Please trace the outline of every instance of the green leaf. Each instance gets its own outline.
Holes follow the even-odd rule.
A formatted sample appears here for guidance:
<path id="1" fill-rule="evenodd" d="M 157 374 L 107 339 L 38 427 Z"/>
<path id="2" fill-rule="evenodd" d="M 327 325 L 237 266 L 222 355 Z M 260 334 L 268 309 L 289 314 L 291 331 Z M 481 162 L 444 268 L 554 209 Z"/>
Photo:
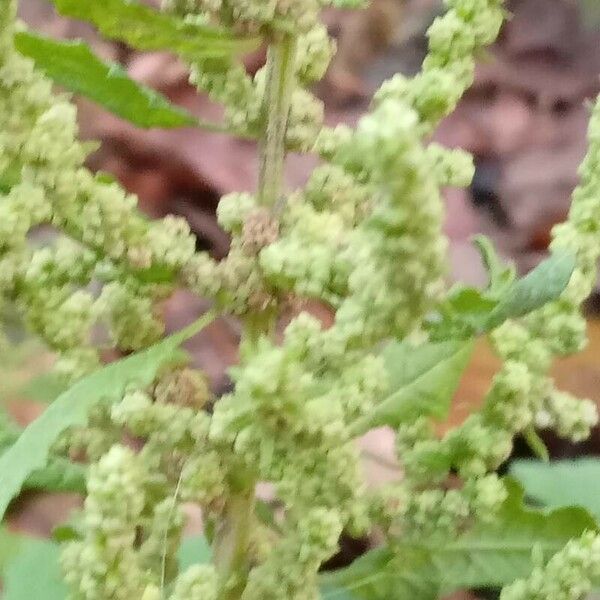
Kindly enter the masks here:
<path id="1" fill-rule="evenodd" d="M 187 537 L 183 539 L 177 553 L 178 563 L 181 572 L 193 565 L 199 563 L 201 564 L 210 562 L 212 554 L 210 546 L 204 536 L 199 535 Z"/>
<path id="2" fill-rule="evenodd" d="M 485 323 L 485 330 L 493 329 L 508 319 L 521 317 L 558 298 L 567 286 L 576 265 L 575 258 L 572 254 L 564 252 L 552 254 L 549 258 L 543 261 L 527 275 L 513 284 L 501 299 L 496 307 L 490 314 Z"/>
<path id="3" fill-rule="evenodd" d="M 55 456 L 50 458 L 47 465 L 43 468 L 35 471 L 29 475 L 23 486 L 27 490 L 43 490 L 53 492 L 67 492 L 84 493 L 86 486 L 86 469 L 84 465 L 74 463 L 65 458 Z M 0 451 L 4 451 L 18 440 L 23 430 L 17 424 L 8 413 L 0 410 Z"/>
<path id="4" fill-rule="evenodd" d="M 41 490 L 49 492 L 70 492 L 83 494 L 86 490 L 86 475 L 87 471 L 84 465 L 71 462 L 67 459 L 60 457 L 53 457 L 45 467 L 31 473 L 26 480 L 23 487 L 29 490 Z"/>
<path id="5" fill-rule="evenodd" d="M 575 266 L 575 258 L 569 253 L 555 253 L 541 263 L 527 275 L 520 280 L 514 281 L 514 270 L 504 266 L 497 257 L 490 242 L 483 236 L 475 240 L 482 253 L 490 278 L 488 289 L 480 290 L 471 287 L 457 286 L 449 292 L 448 296 L 435 313 L 429 316 L 426 323 L 432 340 L 449 339 L 467 339 L 495 328 L 508 319 L 521 317 L 558 298 L 567 286 Z"/>
<path id="6" fill-rule="evenodd" d="M 11 416 L 5 409 L 1 408 L 0 411 L 0 452 L 1 452 L 14 443 L 20 435 L 21 429 Z"/>
<path id="7" fill-rule="evenodd" d="M 277 522 L 274 507 L 268 502 L 259 498 L 255 500 L 255 513 L 257 517 L 263 524 L 279 533 L 283 533 L 281 526 Z"/>
<path id="8" fill-rule="evenodd" d="M 3 600 L 64 600 L 68 595 L 68 591 L 62 579 L 59 562 L 59 545 L 46 540 L 21 537 L 18 543 L 14 557 L 7 564 L 4 575 L 4 587 Z"/>
<path id="9" fill-rule="evenodd" d="M 488 282 L 487 291 L 496 298 L 502 295 L 514 282 L 516 278 L 516 271 L 514 265 L 507 265 L 499 258 L 493 244 L 489 238 L 483 235 L 478 235 L 473 238 L 473 242 L 481 254 L 481 258 L 488 274 L 489 281 Z"/>
<path id="10" fill-rule="evenodd" d="M 236 38 L 228 32 L 208 25 L 187 22 L 176 16 L 159 12 L 139 3 L 120 0 L 53 0 L 59 13 L 64 16 L 91 22 L 106 38 L 123 41 L 138 50 L 153 51 L 158 50 L 171 51 L 191 60 L 227 58 L 239 53 L 255 49 L 259 43 L 258 38 Z"/>
<path id="11" fill-rule="evenodd" d="M 342 587 L 337 587 L 334 585 L 326 583 L 320 586 L 320 598 L 327 600 L 359 600 L 359 596 L 346 589 Z"/>
<path id="12" fill-rule="evenodd" d="M 593 31 L 600 28 L 600 2 L 597 0 L 579 0 L 580 12 L 581 13 L 580 18 L 581 22 L 586 29 Z"/>
<path id="13" fill-rule="evenodd" d="M 471 287 L 465 287 L 461 286 L 451 290 L 443 306 L 450 313 L 462 316 L 465 320 L 469 320 L 475 323 L 479 323 L 483 314 L 486 316 L 497 306 L 498 301 L 488 297 L 479 289 Z"/>
<path id="14" fill-rule="evenodd" d="M 553 461 L 549 463 L 529 460 L 519 460 L 511 464 L 511 473 L 524 487 L 527 497 L 544 505 L 553 508 L 571 505 L 577 505 L 585 508 L 600 520 L 600 458 L 583 458 L 582 459 Z"/>
<path id="15" fill-rule="evenodd" d="M 94 177 L 96 181 L 103 184 L 108 185 L 116 183 L 118 184 L 119 182 L 115 175 L 106 171 L 99 170 L 95 173 Z"/>
<path id="16" fill-rule="evenodd" d="M 420 552 L 411 548 L 409 553 L 383 546 L 370 551 L 354 561 L 349 567 L 321 575 L 321 599 L 326 600 L 357 600 L 361 599 L 376 600 L 437 600 L 439 593 L 439 586 L 435 573 L 432 572 L 430 558 L 428 552 Z"/>
<path id="17" fill-rule="evenodd" d="M 438 308 L 439 312 L 429 316 L 427 324 L 430 334 L 430 339 L 434 341 L 450 339 L 467 339 L 475 336 L 481 332 L 482 325 L 492 311 L 498 304 L 498 300 L 489 297 L 486 292 L 476 288 L 458 285 L 449 291 L 448 295 Z"/>
<path id="18" fill-rule="evenodd" d="M 466 587 L 500 587 L 529 574 L 533 567 L 532 552 L 541 553 L 546 559 L 561 549 L 569 540 L 581 536 L 585 530 L 597 530 L 598 526 L 588 512 L 578 507 L 563 508 L 550 512 L 525 507 L 523 503 L 523 491 L 516 483 L 508 480 L 509 496 L 496 519 L 489 524 L 481 523 L 457 538 L 442 544 L 436 544 L 431 547 L 432 561 L 437 567 L 440 574 L 442 587 L 447 592 Z"/>
<path id="19" fill-rule="evenodd" d="M 36 67 L 57 83 L 72 92 L 80 94 L 92 100 L 116 115 L 142 128 L 160 127 L 165 128 L 192 126 L 197 124 L 195 117 L 183 109 L 172 105 L 165 97 L 151 89 L 140 84 L 130 78 L 120 65 L 114 63 L 108 64 L 99 59 L 83 41 L 59 41 L 27 32 L 18 32 L 15 36 L 15 46 L 20 53 L 34 60 Z"/>
<path id="20" fill-rule="evenodd" d="M 393 392 L 367 415 L 355 423 L 352 428 L 354 434 L 360 434 L 371 428 L 383 425 L 395 426 L 404 421 L 420 416 L 428 416 L 441 419 L 447 416 L 451 400 L 456 390 L 462 374 L 470 359 L 474 346 L 473 340 L 424 343 L 418 347 L 406 342 L 391 342 L 385 349 L 383 353 L 391 388 Z"/>
<path id="21" fill-rule="evenodd" d="M 0 193 L 5 194 L 9 192 L 11 188 L 18 184 L 21 178 L 20 168 L 17 165 L 11 164 L 4 169 L 0 174 Z"/>
<path id="22" fill-rule="evenodd" d="M 367 598 L 371 600 L 430 600 L 459 589 L 483 587 L 500 587 L 528 574 L 533 568 L 532 553 L 536 553 L 546 558 L 560 550 L 569 540 L 580 536 L 584 531 L 599 529 L 592 518 L 585 510 L 575 507 L 561 509 L 551 512 L 526 508 L 523 504 L 523 491 L 513 482 L 507 481 L 509 495 L 495 520 L 489 523 L 478 523 L 464 533 L 451 539 L 436 537 L 431 539 L 399 540 L 397 544 L 376 549 L 361 557 L 348 568 L 322 576 L 323 598 L 334 600 L 337 590 L 347 590 L 352 594 L 350 598 Z"/>
<path id="23" fill-rule="evenodd" d="M 52 529 L 51 538 L 54 542 L 61 543 L 71 541 L 82 540 L 85 536 L 85 516 L 83 510 L 75 510 L 70 513 L 68 518 L 66 521 L 59 524 Z"/>
<path id="24" fill-rule="evenodd" d="M 68 524 L 56 526 L 52 531 L 52 540 L 58 543 L 63 543 L 71 541 L 76 541 L 81 540 L 83 536 L 73 527 Z"/>
<path id="25" fill-rule="evenodd" d="M 0 574 L 5 574 L 8 565 L 15 557 L 22 541 L 22 537 L 8 530 L 6 526 L 2 525 L 0 528 Z"/>
<path id="26" fill-rule="evenodd" d="M 149 384 L 163 365 L 181 358 L 180 344 L 203 328 L 214 319 L 214 314 L 208 313 L 193 324 L 144 351 L 115 362 L 82 379 L 61 395 L 44 411 L 40 417 L 27 426 L 14 444 L 0 456 L 0 518 L 3 516 L 10 502 L 19 492 L 29 476 L 36 470 L 44 468 L 48 460 L 51 447 L 62 432 L 73 426 L 84 426 L 87 422 L 89 412 L 92 407 L 100 402 L 110 403 L 119 399 L 128 385 L 134 384 L 141 387 Z"/>

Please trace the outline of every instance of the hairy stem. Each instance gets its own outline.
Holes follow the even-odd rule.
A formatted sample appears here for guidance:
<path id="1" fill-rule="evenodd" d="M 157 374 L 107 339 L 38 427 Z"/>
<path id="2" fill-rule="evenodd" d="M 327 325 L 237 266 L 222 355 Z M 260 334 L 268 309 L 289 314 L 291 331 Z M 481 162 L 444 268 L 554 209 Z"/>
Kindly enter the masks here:
<path id="1" fill-rule="evenodd" d="M 261 148 L 258 199 L 260 204 L 267 206 L 273 206 L 279 199 L 281 193 L 283 180 L 285 155 L 285 136 L 290 106 L 291 97 L 295 80 L 294 69 L 294 63 L 296 43 L 293 37 L 285 35 L 281 40 L 269 46 L 267 58 L 267 74 L 265 94 L 263 104 L 263 112 L 265 125 Z"/>
<path id="2" fill-rule="evenodd" d="M 285 137 L 292 93 L 295 82 L 294 63 L 296 42 L 293 37 L 285 35 L 269 46 L 267 58 L 267 78 L 263 104 L 264 128 L 260 146 L 260 170 L 257 197 L 261 205 L 273 207 L 279 199 L 282 192 L 285 160 Z M 220 581 L 219 600 L 239 600 L 245 588 L 250 567 L 249 549 L 255 502 L 255 479 L 250 475 L 244 482 L 238 482 L 237 489 L 228 499 L 216 529 L 214 543 L 214 558 Z M 244 337 L 250 341 L 256 341 L 260 335 L 272 333 L 274 315 L 251 315 L 246 321 Z"/>

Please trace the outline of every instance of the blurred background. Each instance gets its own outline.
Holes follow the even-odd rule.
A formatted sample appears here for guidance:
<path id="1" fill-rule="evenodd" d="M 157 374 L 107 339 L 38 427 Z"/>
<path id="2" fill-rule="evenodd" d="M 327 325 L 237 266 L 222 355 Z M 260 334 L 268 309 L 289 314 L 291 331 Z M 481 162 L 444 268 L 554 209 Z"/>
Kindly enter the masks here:
<path id="1" fill-rule="evenodd" d="M 514 0 L 507 2 L 511 15 L 497 43 L 481 58 L 474 87 L 467 93 L 456 112 L 444 122 L 435 137 L 442 143 L 470 151 L 475 156 L 476 174 L 470 189 L 446 191 L 447 220 L 452 278 L 474 284 L 483 283 L 483 269 L 469 238 L 480 231 L 492 237 L 502 255 L 514 261 L 522 273 L 534 266 L 546 253 L 552 226 L 566 218 L 570 194 L 577 182 L 577 168 L 586 150 L 585 136 L 590 102 L 600 90 L 600 2 L 596 0 Z M 252 190 L 258 168 L 254 143 L 195 130 L 140 131 L 87 102 L 78 100 L 82 133 L 85 138 L 101 140 L 103 147 L 90 158 L 90 168 L 111 172 L 128 191 L 138 194 L 142 210 L 155 218 L 170 213 L 186 216 L 197 237 L 198 248 L 209 250 L 216 258 L 227 254 L 228 237 L 216 224 L 215 211 L 220 194 L 236 190 Z M 358 12 L 326 11 L 325 16 L 331 34 L 338 40 L 338 52 L 326 76 L 315 91 L 325 102 L 327 123 L 353 123 L 367 107 L 371 95 L 383 80 L 396 72 L 416 73 L 426 52 L 425 30 L 442 8 L 440 0 L 372 0 L 368 9 Z M 102 57 L 122 63 L 133 78 L 148 84 L 201 117 L 218 119 L 220 109 L 189 86 L 184 66 L 168 54 L 138 54 L 121 45 L 100 40 L 88 26 L 61 20 L 45 0 L 21 0 L 21 17 L 32 27 L 56 37 L 87 39 Z M 0 367 L 1 399 L 23 423 L 39 412 L 39 400 L 52 393 L 50 380 L 38 379 L 37 386 L 26 383 L 47 370 L 53 360 L 33 340 L 25 339 Z M 589 301 L 590 345 L 582 355 L 559 362 L 554 371 L 559 387 L 600 402 L 600 302 L 595 294 Z M 192 342 L 193 358 L 207 371 L 217 392 L 227 389 L 226 366 L 235 361 L 238 331 L 235 322 L 219 321 Z M 460 422 L 480 401 L 498 365 L 483 343 L 461 384 L 448 425 Z M 33 497 L 22 500 L 13 517 L 32 532 L 47 533 L 70 506 L 64 498 Z M 206 305 L 180 292 L 165 307 L 165 316 L 171 330 L 188 322 Z M 389 458 L 391 443 L 385 432 L 376 432 L 365 442 L 369 454 L 379 456 L 367 470 L 377 480 L 396 475 L 394 469 L 381 464 Z M 600 432 L 588 443 L 574 447 L 556 440 L 547 440 L 553 457 L 600 454 Z M 301 185 L 316 162 L 310 157 L 289 156 L 287 178 L 290 187 Z M 260 52 L 247 58 L 247 71 L 255 72 L 265 61 Z"/>

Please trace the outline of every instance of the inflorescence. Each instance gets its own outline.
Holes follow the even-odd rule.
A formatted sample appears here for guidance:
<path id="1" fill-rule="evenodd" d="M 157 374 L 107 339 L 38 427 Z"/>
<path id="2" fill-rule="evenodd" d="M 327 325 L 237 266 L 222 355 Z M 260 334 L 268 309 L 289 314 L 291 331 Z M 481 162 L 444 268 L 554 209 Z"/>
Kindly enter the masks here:
<path id="1" fill-rule="evenodd" d="M 95 411 L 87 428 L 69 431 L 54 450 L 91 462 L 79 539 L 66 544 L 61 560 L 73 600 L 116 600 L 317 599 L 317 571 L 335 552 L 342 529 L 359 535 L 379 526 L 388 537 L 453 534 L 475 521 L 493 519 L 507 492 L 494 472 L 510 453 L 514 436 L 533 426 L 554 428 L 563 438 L 583 440 L 598 419 L 593 404 L 555 389 L 547 373 L 553 357 L 578 351 L 585 342 L 585 323 L 578 308 L 594 286 L 600 243 L 600 104 L 593 110 L 588 150 L 568 221 L 554 229 L 552 250 L 567 249 L 577 256 L 577 268 L 561 298 L 525 317 L 504 323 L 488 336 L 504 365 L 493 381 L 481 410 L 439 439 L 424 416 L 402 424 L 396 431 L 396 448 L 406 478 L 377 492 L 365 488 L 352 425 L 384 399 L 390 386 L 379 348 L 388 338 L 426 337 L 425 317 L 445 297 L 447 242 L 442 231 L 444 212 L 441 187 L 468 185 L 474 172 L 470 155 L 430 142 L 431 134 L 473 81 L 476 55 L 498 35 L 504 16 L 501 0 L 446 0 L 447 10 L 428 30 L 430 51 L 419 74 L 412 78 L 397 75 L 383 83 L 357 127 L 323 127 L 323 104 L 307 88 L 322 77 L 336 48 L 318 14 L 326 3 L 319 0 L 168 0 L 164 8 L 191 20 L 217 24 L 239 33 L 259 33 L 274 44 L 283 37 L 293 40 L 293 81 L 284 144 L 287 151 L 316 152 L 323 160 L 303 188 L 284 195 L 276 207 L 263 204 L 259 193 L 236 192 L 220 199 L 218 221 L 232 238 L 230 254 L 220 262 L 198 251 L 186 221 L 173 217 L 149 222 L 136 211 L 136 197 L 84 167 L 91 145 L 77 141 L 76 108 L 13 47 L 15 2 L 2 2 L 0 16 L 0 174 L 14 179 L 0 200 L 0 307 L 14 305 L 23 319 L 59 356 L 58 368 L 73 380 L 99 367 L 98 336 L 102 330 L 118 350 L 136 352 L 163 336 L 159 304 L 179 286 L 211 299 L 220 311 L 240 317 L 248 328 L 240 347 L 241 363 L 231 370 L 234 391 L 216 400 L 201 372 L 179 366 L 164 373 L 147 389 L 130 389 L 114 407 Z M 284 515 L 276 534 L 268 534 L 250 511 L 246 548 L 249 558 L 235 571 L 228 562 L 194 566 L 179 574 L 174 559 L 184 524 L 183 503 L 200 504 L 206 524 L 219 537 L 219 523 L 240 501 L 252 504 L 256 482 L 272 482 Z M 267 68 L 250 77 L 238 61 L 203 60 L 190 64 L 191 82 L 225 107 L 225 122 L 234 130 L 258 135 L 264 127 Z M 502 600 L 578 599 L 600 575 L 599 539 L 588 533 L 502 593 Z M 270 333 L 276 316 L 309 300 L 325 302 L 336 314 L 329 329 L 304 311 L 291 320 L 278 344 Z M 57 232 L 52 244 L 37 248 L 29 233 L 43 224 Z M 441 485 L 452 469 L 461 476 L 461 487 L 447 491 Z"/>

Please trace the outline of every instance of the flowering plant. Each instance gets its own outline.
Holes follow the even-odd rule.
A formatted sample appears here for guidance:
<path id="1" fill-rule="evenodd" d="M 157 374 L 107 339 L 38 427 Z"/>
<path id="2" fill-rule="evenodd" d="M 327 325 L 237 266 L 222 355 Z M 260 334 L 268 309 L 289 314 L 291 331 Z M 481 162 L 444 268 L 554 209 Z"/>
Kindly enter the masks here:
<path id="1" fill-rule="evenodd" d="M 44 545 L 43 560 L 59 560 L 64 582 L 45 587 L 41 596 L 82 600 L 255 600 L 351 598 L 431 600 L 463 587 L 502 587 L 501 600 L 573 600 L 583 597 L 600 577 L 600 535 L 595 520 L 584 509 L 536 510 L 526 506 L 516 483 L 495 473 L 511 452 L 513 438 L 520 433 L 539 451 L 538 428 L 552 428 L 565 439 L 583 440 L 597 420 L 594 404 L 556 389 L 547 371 L 553 358 L 580 350 L 586 341 L 580 306 L 592 289 L 600 247 L 600 104 L 592 111 L 587 155 L 568 221 L 554 229 L 550 257 L 523 279 L 498 259 L 487 239 L 477 240 L 490 279 L 485 289 L 446 285 L 442 186 L 467 186 L 474 172 L 470 155 L 429 141 L 437 125 L 453 109 L 473 79 L 476 55 L 496 38 L 504 17 L 501 0 L 446 0 L 447 10 L 429 28 L 429 54 L 413 79 L 398 74 L 383 84 L 356 128 L 323 126 L 323 106 L 308 88 L 324 74 L 335 47 L 318 15 L 330 2 L 350 9 L 351 0 L 166 0 L 162 13 L 127 0 L 53 0 L 60 14 L 92 22 L 102 34 L 142 50 L 169 50 L 189 64 L 193 84 L 225 106 L 222 124 L 204 123 L 100 60 L 81 42 L 58 42 L 27 31 L 16 20 L 15 0 L 0 0 L 0 310 L 13 311 L 59 355 L 56 368 L 72 385 L 22 432 L 7 417 L 1 426 L 0 509 L 3 514 L 22 489 L 70 489 L 85 496 L 84 508 L 61 531 L 59 544 Z M 198 251 L 186 221 L 172 217 L 150 222 L 136 211 L 136 199 L 104 174 L 92 174 L 83 164 L 92 146 L 78 141 L 75 109 L 65 94 L 53 94 L 52 80 L 142 127 L 200 127 L 259 140 L 260 170 L 257 191 L 223 196 L 218 207 L 219 224 L 231 234 L 231 251 L 220 263 Z M 239 365 L 231 369 L 234 389 L 215 399 L 202 372 L 189 367 L 179 345 L 221 314 L 235 315 L 243 323 Z M 503 363 L 478 411 L 439 438 L 432 422 L 443 419 L 477 337 L 486 336 Z M 357 438 L 377 426 L 393 427 L 403 479 L 374 490 L 364 484 Z M 213 300 L 214 310 L 189 327 L 165 339 L 157 305 L 179 287 Z M 342 531 L 361 536 L 377 530 L 382 543 L 343 570 L 320 574 L 321 565 L 335 554 Z M 287 151 L 316 153 L 322 160 L 301 190 L 287 191 L 282 180 Z M 32 546 L 26 544 L 5 570 L 5 598 L 27 597 Z M 277 336 L 282 315 L 310 300 L 325 302 L 336 315 L 330 328 L 303 310 Z M 201 506 L 206 537 L 194 546 L 182 539 L 185 503 Z M 107 330 L 113 347 L 131 355 L 102 367 L 94 331 Z M 267 65 L 251 77 L 239 57 L 262 44 L 267 46 Z M 255 495 L 258 482 L 271 482 L 281 510 L 274 511 Z M 41 225 L 50 225 L 57 235 L 50 245 L 35 245 L 29 232 Z"/>

